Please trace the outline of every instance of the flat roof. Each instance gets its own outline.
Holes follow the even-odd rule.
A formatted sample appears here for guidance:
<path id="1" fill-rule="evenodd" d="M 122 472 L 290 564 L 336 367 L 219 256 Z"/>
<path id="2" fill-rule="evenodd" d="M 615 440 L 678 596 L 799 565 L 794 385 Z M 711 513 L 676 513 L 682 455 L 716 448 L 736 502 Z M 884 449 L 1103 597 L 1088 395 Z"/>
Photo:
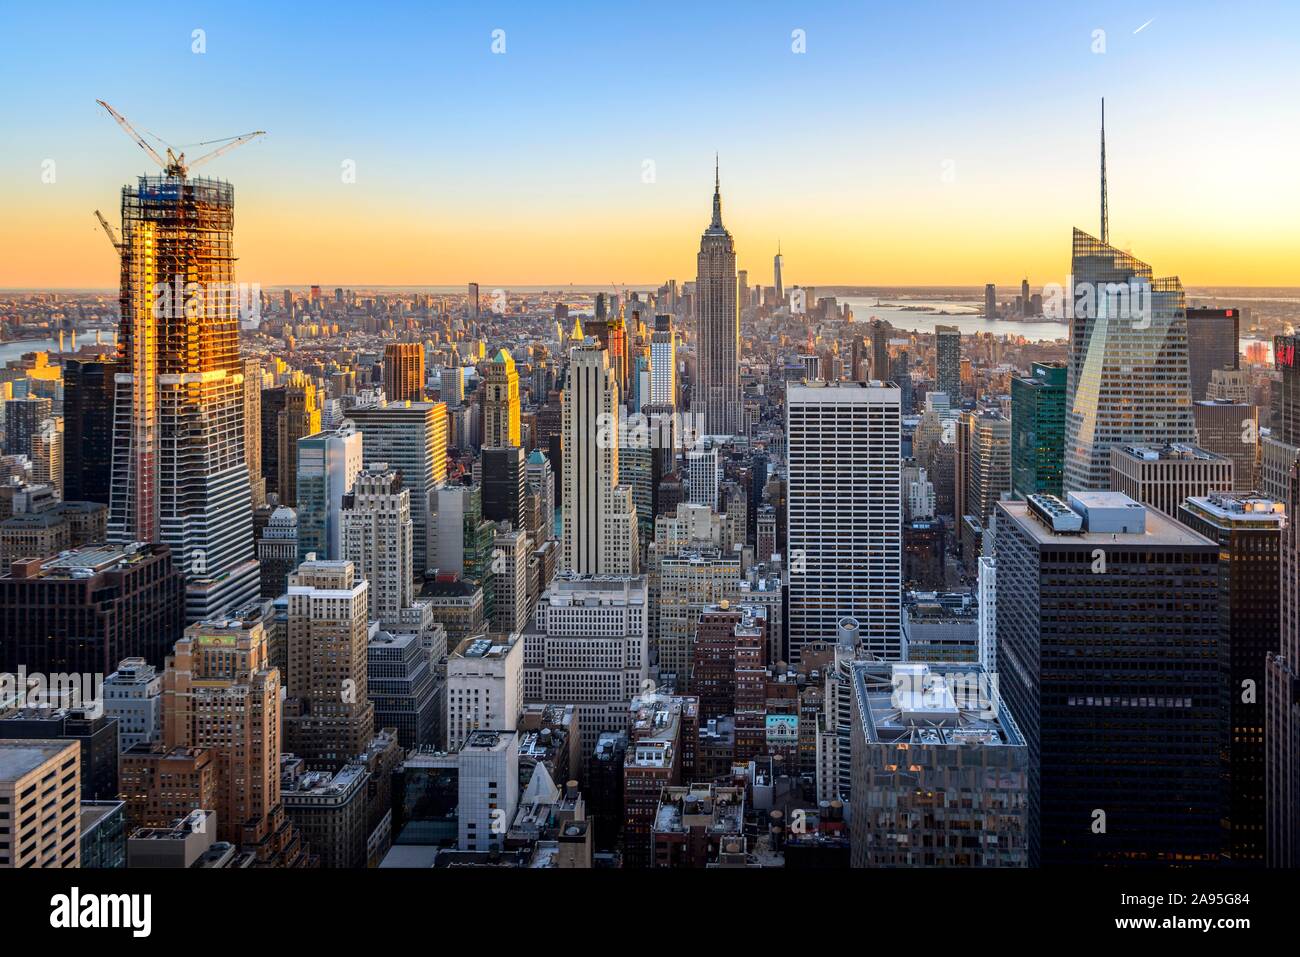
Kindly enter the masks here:
<path id="1" fill-rule="evenodd" d="M 68 748 L 79 749 L 79 744 L 74 740 L 34 739 L 27 740 L 1 739 L 0 744 L 0 780 L 13 781 L 34 770 L 59 755 Z"/>
<path id="2" fill-rule="evenodd" d="M 1219 548 L 1212 541 L 1154 508 L 1146 508 L 1144 532 L 1138 533 L 1123 533 L 1083 531 L 1064 533 L 1054 532 L 1029 512 L 1029 503 L 1022 501 L 999 501 L 996 506 L 1039 544 L 1072 545 L 1099 545 L 1120 543 L 1135 547 L 1168 546 L 1206 547 Z M 1089 493 L 1094 494 L 1121 494 L 1117 493 Z M 1122 507 L 1118 504 L 1108 507 Z"/>
<path id="3" fill-rule="evenodd" d="M 1025 742 L 998 693 L 996 683 L 977 666 L 969 663 L 861 662 L 853 665 L 852 678 L 866 740 L 870 743 L 902 743 L 956 746 L 971 745 L 1025 747 Z"/>

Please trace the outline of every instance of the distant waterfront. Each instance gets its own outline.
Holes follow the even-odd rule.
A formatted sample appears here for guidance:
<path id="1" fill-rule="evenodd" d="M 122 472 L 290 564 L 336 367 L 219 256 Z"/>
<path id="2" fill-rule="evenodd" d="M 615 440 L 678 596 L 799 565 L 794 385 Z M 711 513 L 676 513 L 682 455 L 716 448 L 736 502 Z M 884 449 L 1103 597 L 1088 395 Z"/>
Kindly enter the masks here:
<path id="1" fill-rule="evenodd" d="M 58 342 L 56 337 L 55 339 L 26 339 L 0 342 L 0 368 L 12 360 L 20 359 L 26 353 L 43 351 L 58 352 Z"/>
<path id="2" fill-rule="evenodd" d="M 901 331 L 933 333 L 936 325 L 956 326 L 963 334 L 992 333 L 996 335 L 1020 335 L 1032 341 L 1051 341 L 1068 338 L 1069 333 L 1067 324 L 1048 321 L 987 321 L 982 314 L 982 303 L 945 300 L 913 300 L 880 298 L 882 305 L 876 306 L 876 297 L 840 297 L 839 302 L 848 304 L 853 311 L 856 323 L 867 322 L 874 318 L 885 320 Z M 915 307 L 929 307 L 934 311 L 925 311 Z"/>

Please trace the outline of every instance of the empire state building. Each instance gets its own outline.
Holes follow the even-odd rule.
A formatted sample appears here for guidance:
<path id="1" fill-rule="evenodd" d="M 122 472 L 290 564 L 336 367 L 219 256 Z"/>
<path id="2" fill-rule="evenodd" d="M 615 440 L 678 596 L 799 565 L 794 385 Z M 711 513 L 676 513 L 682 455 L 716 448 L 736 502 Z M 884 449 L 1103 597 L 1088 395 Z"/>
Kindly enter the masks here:
<path id="1" fill-rule="evenodd" d="M 702 236 L 698 258 L 696 290 L 697 304 L 697 372 L 691 407 L 693 414 L 703 414 L 705 433 L 716 435 L 735 434 L 741 432 L 741 409 L 738 370 L 739 340 L 740 336 L 737 297 L 736 258 L 733 239 L 722 223 L 719 177 L 715 161 L 715 188 L 711 223 Z"/>

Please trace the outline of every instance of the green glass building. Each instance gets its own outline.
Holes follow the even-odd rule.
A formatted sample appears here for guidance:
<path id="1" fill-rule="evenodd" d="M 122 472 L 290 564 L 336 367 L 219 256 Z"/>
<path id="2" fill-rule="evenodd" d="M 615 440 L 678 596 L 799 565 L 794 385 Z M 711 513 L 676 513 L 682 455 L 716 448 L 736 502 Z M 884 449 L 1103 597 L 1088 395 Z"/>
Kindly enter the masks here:
<path id="1" fill-rule="evenodd" d="M 1034 362 L 1030 376 L 1012 379 L 1012 401 L 1011 443 L 1012 489 L 1014 497 L 1022 500 L 1037 492 L 1061 496 L 1064 461 L 1065 419 L 1067 368 L 1064 363 L 1040 363 Z"/>

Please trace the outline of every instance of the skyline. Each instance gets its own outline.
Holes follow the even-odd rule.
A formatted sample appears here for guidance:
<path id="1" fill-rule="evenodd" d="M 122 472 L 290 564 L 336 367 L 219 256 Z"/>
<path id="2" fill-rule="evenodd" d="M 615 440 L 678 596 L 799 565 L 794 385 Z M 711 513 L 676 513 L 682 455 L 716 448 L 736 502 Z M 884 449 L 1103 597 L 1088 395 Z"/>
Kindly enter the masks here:
<path id="1" fill-rule="evenodd" d="M 263 285 L 458 285 L 473 279 L 497 285 L 639 285 L 692 277 L 696 234 L 706 225 L 713 153 L 719 152 L 738 267 L 766 285 L 779 240 L 789 285 L 977 285 L 1064 281 L 1070 227 L 1097 230 L 1099 99 L 1106 95 L 1111 239 L 1189 285 L 1288 286 L 1300 248 L 1300 190 L 1287 162 L 1300 149 L 1300 106 L 1276 95 L 1300 47 L 1300 31 L 1261 33 L 1231 11 L 1157 4 L 1139 16 L 1114 3 L 1090 11 L 1048 10 L 1011 2 L 991 14 L 938 3 L 915 13 L 837 5 L 814 14 L 727 7 L 694 12 L 695 31 L 639 9 L 535 12 L 511 3 L 487 13 L 388 8 L 353 19 L 343 5 L 318 5 L 312 18 L 229 3 L 209 11 L 128 17 L 74 3 L 76 32 L 50 32 L 46 13 L 15 9 L 1 75 L 17 93 L 2 107 L 17 144 L 0 159 L 0 194 L 14 225 L 0 242 L 0 288 L 113 288 L 118 266 L 92 214 L 97 207 L 116 225 L 121 188 L 154 169 L 93 101 L 103 97 L 136 124 L 181 145 L 265 128 L 269 134 L 203 169 L 236 186 L 238 279 Z M 1300 11 L 1263 3 L 1254 10 L 1277 24 L 1300 22 Z M 157 69 L 143 72 L 122 49 L 147 50 Z M 1202 64 L 1242 62 L 1249 55 L 1251 71 L 1205 69 Z M 345 160 L 356 161 L 356 183 L 340 182 Z M 804 30 L 807 53 L 791 52 L 794 29 Z M 504 29 L 505 53 L 492 53 L 495 29 Z M 1105 53 L 1093 53 L 1095 29 L 1105 29 Z M 46 160 L 54 160 L 55 182 L 41 182 Z M 206 52 L 191 52 L 201 28 Z"/>

